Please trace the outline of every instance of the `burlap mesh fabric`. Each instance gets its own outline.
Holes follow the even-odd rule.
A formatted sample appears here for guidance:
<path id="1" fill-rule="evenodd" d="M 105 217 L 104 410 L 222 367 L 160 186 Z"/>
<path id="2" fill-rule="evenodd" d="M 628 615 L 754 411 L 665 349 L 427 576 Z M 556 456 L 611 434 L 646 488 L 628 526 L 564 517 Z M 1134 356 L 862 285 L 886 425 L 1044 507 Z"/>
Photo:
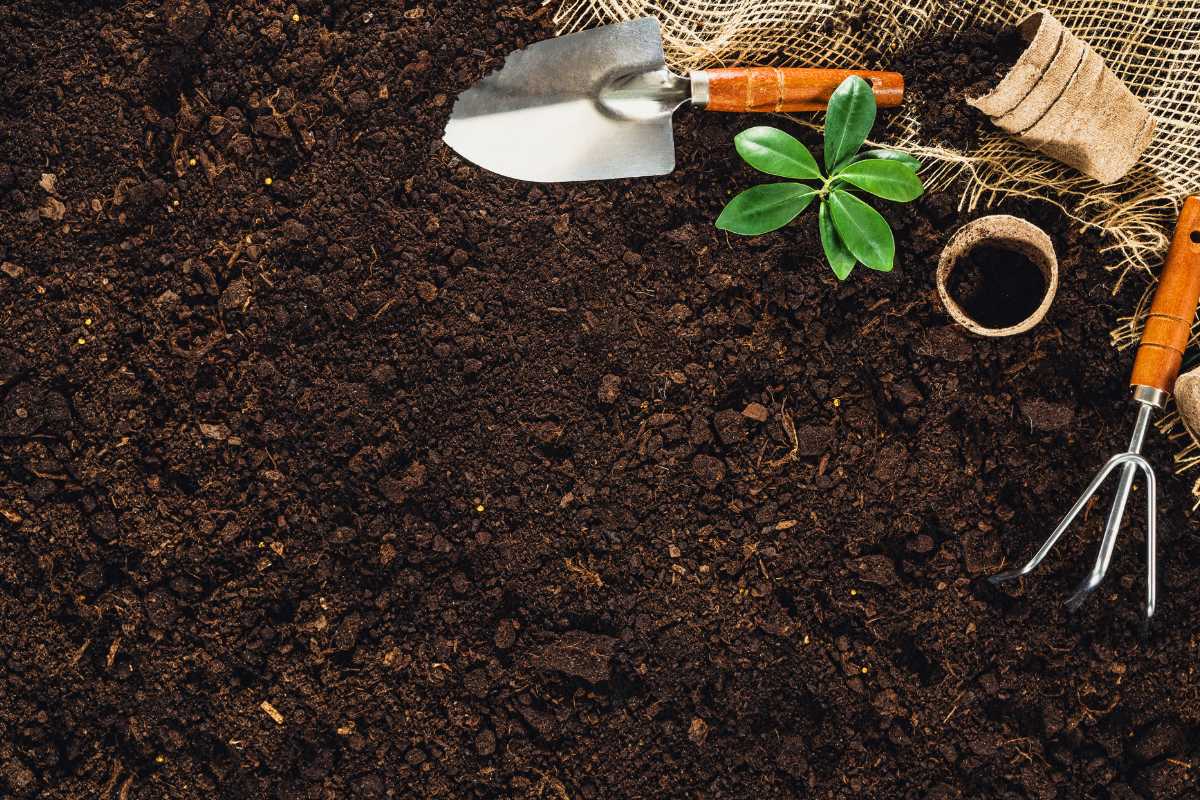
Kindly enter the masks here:
<path id="1" fill-rule="evenodd" d="M 958 151 L 923 141 L 918 119 L 910 111 L 892 115 L 884 140 L 895 143 L 930 163 L 922 175 L 931 191 L 962 185 L 962 207 L 970 210 L 1010 194 L 1036 197 L 1056 204 L 1079 224 L 1104 230 L 1114 286 L 1133 268 L 1154 272 L 1161 263 L 1182 198 L 1200 191 L 1200 80 L 1200 0 L 1091 0 L 1032 4 L 999 0 L 883 0 L 871 3 L 800 0 L 561 0 L 554 18 L 560 34 L 652 14 L 661 21 L 668 64 L 678 72 L 722 65 L 826 66 L 872 68 L 887 66 L 869 55 L 897 53 L 921 38 L 986 24 L 1015 24 L 1036 9 L 1044 8 L 1103 57 L 1108 66 L 1145 103 L 1157 122 L 1153 140 L 1137 166 L 1124 178 L 1106 186 L 1024 146 L 986 124 L 975 150 Z M 1200 444 L 1172 413 L 1159 425 L 1180 444 L 1177 468 L 1200 471 Z M 1112 333 L 1113 344 L 1122 349 L 1136 345 L 1146 298 Z M 1200 499 L 1199 479 L 1192 491 Z"/>

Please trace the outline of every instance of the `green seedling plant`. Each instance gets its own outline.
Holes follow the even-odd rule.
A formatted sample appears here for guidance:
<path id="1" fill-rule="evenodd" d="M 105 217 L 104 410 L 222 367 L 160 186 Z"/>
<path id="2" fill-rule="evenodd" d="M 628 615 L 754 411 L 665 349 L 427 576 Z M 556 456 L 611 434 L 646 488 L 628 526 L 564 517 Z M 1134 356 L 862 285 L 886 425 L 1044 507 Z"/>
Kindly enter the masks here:
<path id="1" fill-rule="evenodd" d="M 924 192 L 917 172 L 921 162 L 906 153 L 882 149 L 861 150 L 876 119 L 876 102 L 870 84 L 856 75 L 843 81 L 830 98 L 827 109 L 823 153 L 824 171 L 806 146 L 788 133 L 770 126 L 758 126 L 739 133 L 734 141 L 737 152 L 751 167 L 769 175 L 814 183 L 786 182 L 762 184 L 741 192 L 728 203 L 716 221 L 717 228 L 746 236 L 762 235 L 787 225 L 814 202 L 818 203 L 818 228 L 824 253 L 835 275 L 843 281 L 858 263 L 879 271 L 891 272 L 895 253 L 894 235 L 884 217 L 853 192 L 860 190 L 886 200 L 909 203 Z"/>

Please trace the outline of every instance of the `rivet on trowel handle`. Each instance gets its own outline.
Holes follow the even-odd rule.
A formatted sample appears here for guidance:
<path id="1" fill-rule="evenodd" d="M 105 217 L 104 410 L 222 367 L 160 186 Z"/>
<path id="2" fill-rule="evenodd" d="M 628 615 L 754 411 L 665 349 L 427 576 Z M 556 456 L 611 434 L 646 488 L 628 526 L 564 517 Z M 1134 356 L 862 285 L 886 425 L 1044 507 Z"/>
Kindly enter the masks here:
<path id="1" fill-rule="evenodd" d="M 1163 409 L 1177 379 L 1200 297 L 1200 197 L 1191 196 L 1184 203 L 1136 355 L 1131 384 L 1139 410 L 1128 450 L 1111 457 L 1030 561 L 1020 568 L 990 578 L 994 584 L 1024 576 L 1038 566 L 1110 474 L 1120 467 L 1121 475 L 1093 568 L 1066 604 L 1072 610 L 1077 609 L 1102 581 L 1109 566 L 1134 478 L 1140 469 L 1145 478 L 1147 493 L 1147 597 L 1145 615 L 1147 621 L 1153 616 L 1156 603 L 1156 486 L 1154 470 L 1140 453 L 1153 411 Z"/>

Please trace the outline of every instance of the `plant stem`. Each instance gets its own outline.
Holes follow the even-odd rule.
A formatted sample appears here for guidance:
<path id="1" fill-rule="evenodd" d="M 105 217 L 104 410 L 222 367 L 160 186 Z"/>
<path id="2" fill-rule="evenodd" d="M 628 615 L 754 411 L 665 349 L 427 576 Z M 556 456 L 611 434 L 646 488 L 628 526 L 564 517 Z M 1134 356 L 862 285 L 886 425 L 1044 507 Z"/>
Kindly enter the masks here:
<path id="1" fill-rule="evenodd" d="M 830 185 L 836 177 L 835 175 L 831 175 L 824 178 L 822 187 L 818 192 L 817 199 L 822 200 L 830 193 Z"/>

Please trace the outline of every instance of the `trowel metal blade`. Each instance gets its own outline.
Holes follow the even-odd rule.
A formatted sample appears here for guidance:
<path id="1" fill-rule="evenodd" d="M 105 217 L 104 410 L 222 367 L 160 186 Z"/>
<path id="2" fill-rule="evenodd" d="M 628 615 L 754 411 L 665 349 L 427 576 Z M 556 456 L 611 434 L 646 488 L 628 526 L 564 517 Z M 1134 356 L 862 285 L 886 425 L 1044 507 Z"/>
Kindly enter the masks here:
<path id="1" fill-rule="evenodd" d="M 622 76 L 659 72 L 666 75 L 659 22 L 650 17 L 537 42 L 508 56 L 502 67 L 459 96 L 444 134 L 444 141 L 466 159 L 501 175 L 527 181 L 552 182 L 660 175 L 673 171 L 675 161 L 670 109 L 651 105 L 652 113 L 623 115 L 601 102 L 600 91 Z"/>

